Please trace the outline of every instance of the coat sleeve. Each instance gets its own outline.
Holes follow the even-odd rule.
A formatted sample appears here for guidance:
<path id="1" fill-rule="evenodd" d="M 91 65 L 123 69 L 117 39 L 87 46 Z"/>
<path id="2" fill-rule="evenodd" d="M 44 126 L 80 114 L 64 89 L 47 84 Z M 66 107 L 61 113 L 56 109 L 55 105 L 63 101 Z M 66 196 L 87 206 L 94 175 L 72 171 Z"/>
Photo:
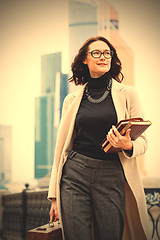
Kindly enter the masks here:
<path id="1" fill-rule="evenodd" d="M 58 130 L 57 140 L 55 149 L 54 160 L 51 173 L 49 188 L 48 193 L 48 199 L 51 200 L 52 198 L 56 198 L 56 193 L 57 177 L 58 167 L 61 155 L 60 157 L 58 153 L 57 155 L 58 144 L 59 132 Z M 70 102 L 70 98 L 71 94 L 68 94 L 65 98 L 63 102 L 62 113 L 61 119 L 59 127 L 60 130 L 61 122 L 63 121 L 63 117 L 64 118 L 68 108 Z"/>
<path id="2" fill-rule="evenodd" d="M 139 117 L 144 118 L 144 116 L 141 104 L 139 98 L 139 97 L 136 91 L 135 87 L 129 86 L 126 87 L 127 99 L 127 109 L 129 117 L 130 118 L 134 118 Z M 126 158 L 131 158 L 137 157 L 145 153 L 147 148 L 147 140 L 145 134 L 145 132 L 134 141 L 132 141 L 133 143 L 133 149 L 131 154 L 129 151 L 122 150 L 124 151 L 122 151 Z"/>

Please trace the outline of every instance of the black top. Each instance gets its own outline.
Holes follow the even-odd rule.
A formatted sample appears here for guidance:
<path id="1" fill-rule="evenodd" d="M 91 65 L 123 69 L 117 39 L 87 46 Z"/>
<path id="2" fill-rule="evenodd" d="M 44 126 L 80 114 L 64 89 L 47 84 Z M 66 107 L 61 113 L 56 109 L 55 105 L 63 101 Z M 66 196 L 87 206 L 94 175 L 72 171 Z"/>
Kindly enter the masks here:
<path id="1" fill-rule="evenodd" d="M 104 160 L 119 159 L 118 155 L 117 153 L 107 154 L 101 149 L 101 143 L 106 136 L 108 132 L 112 126 L 117 124 L 117 116 L 113 102 L 112 97 L 110 92 L 106 99 L 100 103 L 92 103 L 88 100 L 84 90 L 84 94 L 77 114 L 75 124 L 76 135 L 73 146 L 73 150 L 77 151 L 77 152 L 90 157 Z M 93 78 L 89 77 L 88 84 L 88 88 L 90 96 L 94 98 L 94 99 L 99 98 L 103 95 L 109 82 L 110 78 L 109 74 L 105 73 L 104 75 L 99 78 Z"/>

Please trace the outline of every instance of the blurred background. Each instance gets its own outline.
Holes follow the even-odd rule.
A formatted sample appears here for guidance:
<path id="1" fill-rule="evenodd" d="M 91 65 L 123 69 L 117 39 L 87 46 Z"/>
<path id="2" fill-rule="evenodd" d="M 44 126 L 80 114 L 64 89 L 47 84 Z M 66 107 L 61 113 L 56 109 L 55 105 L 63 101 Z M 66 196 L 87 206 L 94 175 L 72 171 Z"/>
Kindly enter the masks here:
<path id="1" fill-rule="evenodd" d="M 71 75 L 70 66 L 73 58 L 85 40 L 90 36 L 101 35 L 109 39 L 115 47 L 122 62 L 122 71 L 125 76 L 124 83 L 135 86 L 141 102 L 146 120 L 151 120 L 152 125 L 146 132 L 148 140 L 148 149 L 145 155 L 139 159 L 139 163 L 144 185 L 150 187 L 160 187 L 160 181 L 159 139 L 160 131 L 159 123 L 160 83 L 159 75 L 160 63 L 160 32 L 159 28 L 160 20 L 160 0 L 154 0 L 79 0 L 33 0 L 26 1 L 18 0 L 1 0 L 0 5 L 0 101 L 0 189 L 8 189 L 10 193 L 21 192 L 24 188 L 24 184 L 28 183 L 32 189 L 47 188 L 54 156 L 54 149 L 61 112 L 63 99 L 68 93 L 75 90 L 74 85 L 66 83 L 66 79 Z"/>
<path id="2" fill-rule="evenodd" d="M 159 28 L 160 18 L 160 4 L 159 0 L 137 0 L 133 1 L 129 0 L 95 1 L 88 0 L 78 1 L 71 1 L 63 0 L 59 1 L 49 0 L 45 1 L 41 0 L 28 1 L 14 0 L 6 0 L 0 2 L 0 63 L 1 67 L 0 74 L 0 164 L 5 170 L 1 172 L 0 181 L 10 179 L 12 183 L 20 183 L 29 182 L 33 185 L 35 178 L 35 161 L 36 157 L 35 150 L 36 134 L 35 136 L 36 116 L 36 111 L 38 104 L 38 98 L 46 94 L 47 90 L 43 89 L 42 82 L 47 81 L 47 71 L 51 79 L 50 81 L 55 82 L 55 72 L 58 71 L 64 74 L 70 74 L 70 67 L 72 59 L 83 42 L 89 37 L 95 35 L 103 35 L 109 38 L 112 43 L 116 47 L 122 61 L 126 84 L 135 85 L 139 95 L 145 114 L 145 119 L 151 120 L 153 124 L 146 132 L 149 144 L 145 157 L 144 166 L 146 175 L 152 177 L 159 177 L 159 169 L 160 169 L 158 148 L 159 144 L 158 138 L 160 134 L 159 119 L 159 107 L 160 97 L 159 93 L 160 85 L 159 80 L 160 58 L 160 32 Z M 52 74 L 51 71 L 54 61 L 59 63 L 59 69 L 55 67 Z M 3 141 L 5 133 L 11 136 L 7 138 L 8 144 Z M 59 57 L 53 55 L 59 51 Z M 47 164 L 42 161 L 41 165 Z M 7 163 L 4 167 L 4 161 Z M 56 91 L 54 89 L 48 91 Z"/>

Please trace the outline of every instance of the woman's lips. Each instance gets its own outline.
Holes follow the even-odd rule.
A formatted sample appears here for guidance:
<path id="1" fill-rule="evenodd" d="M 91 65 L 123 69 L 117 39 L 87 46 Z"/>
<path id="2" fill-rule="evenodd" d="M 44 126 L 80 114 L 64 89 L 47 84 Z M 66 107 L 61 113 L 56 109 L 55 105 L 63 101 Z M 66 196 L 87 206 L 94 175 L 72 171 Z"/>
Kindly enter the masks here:
<path id="1" fill-rule="evenodd" d="M 105 66 L 108 64 L 103 63 L 99 63 L 96 65 L 100 65 Z"/>

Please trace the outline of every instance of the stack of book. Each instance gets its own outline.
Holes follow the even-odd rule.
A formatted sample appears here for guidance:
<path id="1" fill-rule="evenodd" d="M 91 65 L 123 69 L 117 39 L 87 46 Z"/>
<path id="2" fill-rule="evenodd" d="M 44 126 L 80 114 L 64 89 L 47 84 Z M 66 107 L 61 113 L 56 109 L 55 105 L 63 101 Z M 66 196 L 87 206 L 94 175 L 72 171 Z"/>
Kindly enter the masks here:
<path id="1" fill-rule="evenodd" d="M 116 126 L 117 129 L 122 136 L 125 135 L 125 134 L 128 129 L 132 129 L 131 130 L 130 134 L 131 140 L 136 140 L 148 127 L 152 124 L 151 121 L 145 121 L 141 118 L 130 118 L 132 119 L 121 120 Z M 122 150 L 123 149 L 118 148 L 114 148 L 111 144 L 107 139 L 107 137 L 106 137 L 101 144 L 101 147 L 104 151 L 106 153 L 118 152 Z"/>

